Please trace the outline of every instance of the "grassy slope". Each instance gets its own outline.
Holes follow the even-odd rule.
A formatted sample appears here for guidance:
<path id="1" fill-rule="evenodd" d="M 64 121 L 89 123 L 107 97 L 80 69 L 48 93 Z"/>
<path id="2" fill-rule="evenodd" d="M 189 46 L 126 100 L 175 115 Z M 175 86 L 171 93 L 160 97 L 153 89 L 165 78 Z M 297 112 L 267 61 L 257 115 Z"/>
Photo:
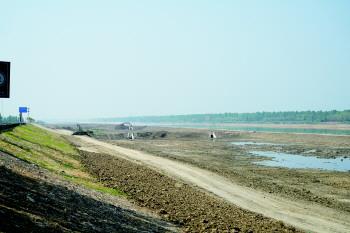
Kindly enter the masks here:
<path id="1" fill-rule="evenodd" d="M 62 137 L 53 133 L 44 130 L 32 125 L 24 125 L 15 128 L 15 129 L 0 134 L 0 151 L 10 154 L 28 162 L 33 163 L 52 172 L 61 176 L 66 179 L 78 184 L 82 184 L 86 187 L 102 192 L 114 195 L 124 195 L 123 193 L 115 189 L 105 187 L 94 178 L 87 173 L 81 164 L 78 159 L 79 154 L 73 146 Z"/>

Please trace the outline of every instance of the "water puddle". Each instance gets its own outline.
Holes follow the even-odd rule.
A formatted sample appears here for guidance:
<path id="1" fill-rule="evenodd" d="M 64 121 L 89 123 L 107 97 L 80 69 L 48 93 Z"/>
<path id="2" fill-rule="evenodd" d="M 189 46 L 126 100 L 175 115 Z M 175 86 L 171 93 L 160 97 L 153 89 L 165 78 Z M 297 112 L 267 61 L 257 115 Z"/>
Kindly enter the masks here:
<path id="1" fill-rule="evenodd" d="M 263 142 L 259 142 L 245 141 L 241 141 L 239 142 L 232 142 L 233 145 L 241 146 L 250 145 L 262 146 L 263 145 L 282 145 L 280 144 L 271 143 Z"/>
<path id="2" fill-rule="evenodd" d="M 255 156 L 262 156 L 272 158 L 272 160 L 267 160 L 256 162 L 254 163 L 262 165 L 276 167 L 299 168 L 305 168 L 318 169 L 338 171 L 344 171 L 342 172 L 350 171 L 350 158 L 341 158 L 329 159 L 298 155 L 284 153 L 267 151 L 251 151 L 250 153 Z"/>

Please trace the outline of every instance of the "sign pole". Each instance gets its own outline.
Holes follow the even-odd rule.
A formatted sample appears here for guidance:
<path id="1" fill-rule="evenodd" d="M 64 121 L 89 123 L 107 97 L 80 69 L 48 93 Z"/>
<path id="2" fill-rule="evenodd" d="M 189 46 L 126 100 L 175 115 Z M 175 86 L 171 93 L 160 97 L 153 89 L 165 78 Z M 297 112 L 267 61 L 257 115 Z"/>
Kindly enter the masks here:
<path id="1" fill-rule="evenodd" d="M 19 111 L 20 123 L 24 123 L 23 117 L 23 113 L 28 113 L 29 108 L 27 107 L 19 107 Z"/>

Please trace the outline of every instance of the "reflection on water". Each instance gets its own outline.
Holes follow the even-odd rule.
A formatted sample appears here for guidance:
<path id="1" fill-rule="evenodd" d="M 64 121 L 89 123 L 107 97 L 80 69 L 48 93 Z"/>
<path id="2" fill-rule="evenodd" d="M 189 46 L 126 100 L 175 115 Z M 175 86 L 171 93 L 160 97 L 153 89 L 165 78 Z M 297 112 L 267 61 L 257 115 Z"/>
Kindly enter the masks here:
<path id="1" fill-rule="evenodd" d="M 340 158 L 330 159 L 320 158 L 309 156 L 296 155 L 284 153 L 275 152 L 267 151 L 251 151 L 250 154 L 257 156 L 262 156 L 272 158 L 272 160 L 267 160 L 256 162 L 254 163 L 262 165 L 276 167 L 299 168 L 303 168 L 320 169 L 338 171 L 350 171 L 350 158 Z"/>
<path id="2" fill-rule="evenodd" d="M 280 144 L 271 143 L 263 142 L 259 142 L 245 141 L 242 141 L 238 142 L 232 142 L 233 145 L 241 146 L 250 145 L 256 145 L 258 146 L 263 145 L 282 145 Z"/>

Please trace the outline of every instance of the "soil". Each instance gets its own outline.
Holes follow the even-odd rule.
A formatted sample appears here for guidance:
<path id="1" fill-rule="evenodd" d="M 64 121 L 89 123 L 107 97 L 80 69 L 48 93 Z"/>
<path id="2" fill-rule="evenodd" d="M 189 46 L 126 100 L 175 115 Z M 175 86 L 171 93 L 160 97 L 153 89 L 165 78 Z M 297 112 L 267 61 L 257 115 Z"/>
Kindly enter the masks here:
<path id="1" fill-rule="evenodd" d="M 258 193 L 263 190 L 268 196 L 274 195 L 285 197 L 284 201 L 278 204 L 284 206 L 294 200 L 296 204 L 304 203 L 305 207 L 316 204 L 318 208 L 309 208 L 315 210 L 304 217 L 311 217 L 316 214 L 322 219 L 327 221 L 312 224 L 319 227 L 317 232 L 342 232 L 348 232 L 350 228 L 348 224 L 349 215 L 350 197 L 349 189 L 350 185 L 349 172 L 337 172 L 309 169 L 296 169 L 276 168 L 261 166 L 251 163 L 263 159 L 247 155 L 252 146 L 235 146 L 230 142 L 237 141 L 246 141 L 269 142 L 281 144 L 277 147 L 271 145 L 259 147 L 261 149 L 286 151 L 300 148 L 306 151 L 310 148 L 318 148 L 313 153 L 321 157 L 329 155 L 325 150 L 337 150 L 343 147 L 345 154 L 349 150 L 350 136 L 301 135 L 295 134 L 255 133 L 224 131 L 215 132 L 218 137 L 215 141 L 208 140 L 208 130 L 172 129 L 153 127 L 148 127 L 136 133 L 153 132 L 152 134 L 165 131 L 166 135 L 162 138 L 154 138 L 148 133 L 143 137 L 138 137 L 135 141 L 121 140 L 110 140 L 114 134 L 123 134 L 103 124 L 99 130 L 98 138 L 103 139 L 110 143 L 120 146 L 115 150 L 128 155 L 126 147 L 146 152 L 153 155 L 203 168 L 225 177 L 237 184 L 250 187 Z M 147 160 L 152 158 L 140 152 L 132 152 L 131 158 L 142 160 L 142 163 L 151 164 Z M 87 146 L 83 150 L 100 151 L 98 149 Z M 155 170 L 173 169 L 168 166 L 163 169 L 160 164 Z M 332 221 L 336 222 L 341 219 L 340 225 L 335 224 L 331 231 Z M 221 181 L 217 179 L 216 183 L 221 185 Z M 237 199 L 232 197 L 226 197 L 231 200 Z M 329 207 L 333 210 L 321 207 L 323 206 Z M 252 203 L 258 201 L 253 198 Z M 259 208 L 259 212 L 265 211 Z M 123 157 L 117 154 L 113 155 Z M 152 160 L 156 160 L 153 156 Z M 301 222 L 309 222 L 305 220 Z"/>
<path id="2" fill-rule="evenodd" d="M 326 158 L 338 157 L 345 158 L 350 158 L 350 136 L 307 135 L 274 133 L 259 133 L 224 131 L 217 131 L 218 140 L 214 141 L 208 140 L 208 132 L 204 130 L 184 129 L 169 129 L 153 127 L 154 132 L 167 131 L 168 137 L 161 139 L 136 138 L 136 141 L 103 139 L 110 143 L 120 146 L 138 150 L 162 157 L 191 164 L 214 172 L 242 185 L 267 192 L 277 194 L 295 200 L 303 200 L 319 204 L 342 211 L 350 212 L 350 172 L 341 172 L 311 169 L 293 169 L 263 166 L 252 163 L 266 158 L 249 156 L 249 151 L 256 150 L 281 152 Z M 236 146 L 231 143 L 237 141 L 267 142 L 279 145 L 257 145 Z M 101 133 L 100 138 L 108 138 Z M 152 131 L 150 126 L 147 131 Z M 110 131 L 105 131 L 107 136 Z"/>
<path id="3" fill-rule="evenodd" d="M 157 211 L 166 219 L 183 227 L 185 232 L 300 232 L 293 227 L 287 226 L 282 222 L 245 210 L 199 191 L 192 187 L 146 167 L 117 157 L 105 154 L 100 154 L 82 151 L 82 160 L 89 172 L 94 174 L 105 184 L 110 187 L 117 187 L 127 193 L 137 204 Z"/>
<path id="4" fill-rule="evenodd" d="M 49 172 L 34 165 L 18 159 L 7 154 L 0 152 L 0 232 L 115 232 L 172 232 L 178 230 L 172 224 L 162 221 L 157 217 L 139 209 L 124 199 L 93 191 L 60 179 L 59 177 Z"/>
<path id="5" fill-rule="evenodd" d="M 104 152 L 119 158 L 125 159 L 131 162 L 136 162 L 188 184 L 198 186 L 198 190 L 207 194 L 211 193 L 233 204 L 254 212 L 259 213 L 272 218 L 281 220 L 292 225 L 308 231 L 320 232 L 348 232 L 350 228 L 349 221 L 349 215 L 343 212 L 336 211 L 319 205 L 315 205 L 298 200 L 292 201 L 287 198 L 283 198 L 278 195 L 268 193 L 245 187 L 237 184 L 221 176 L 203 169 L 180 162 L 156 156 L 143 152 L 129 149 L 117 146 L 87 137 L 75 137 L 71 139 L 81 145 L 81 149 L 87 151 Z"/>

